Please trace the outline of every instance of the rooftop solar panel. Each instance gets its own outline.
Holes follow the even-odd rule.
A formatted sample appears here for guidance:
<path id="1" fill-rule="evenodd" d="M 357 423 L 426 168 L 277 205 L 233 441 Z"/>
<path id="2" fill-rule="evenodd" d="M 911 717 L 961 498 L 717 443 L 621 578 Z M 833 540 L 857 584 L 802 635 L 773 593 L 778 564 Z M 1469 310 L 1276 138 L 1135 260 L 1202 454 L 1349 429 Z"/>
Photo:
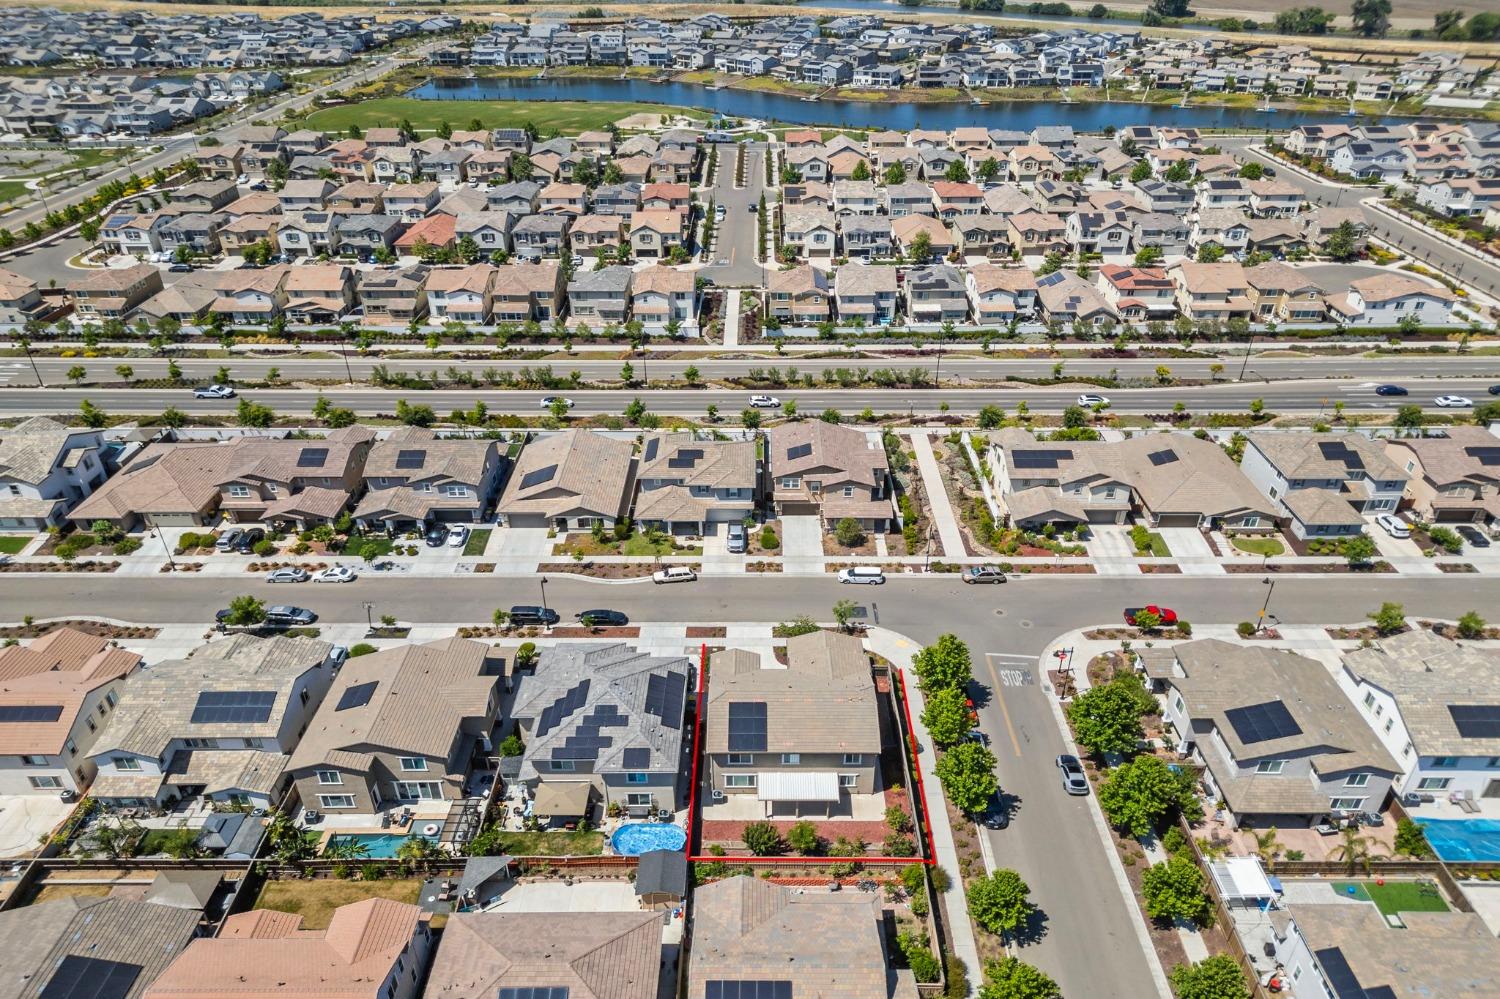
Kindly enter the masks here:
<path id="1" fill-rule="evenodd" d="M 660 439 L 656 437 L 652 437 L 646 441 L 643 457 L 644 461 L 648 463 L 655 460 L 659 449 Z"/>
<path id="2" fill-rule="evenodd" d="M 1465 454 L 1479 461 L 1481 465 L 1488 466 L 1500 465 L 1500 447 L 1465 447 Z"/>
<path id="3" fill-rule="evenodd" d="M 1302 731 L 1282 701 L 1271 701 L 1245 707 L 1229 709 L 1224 714 L 1242 742 L 1247 745 L 1299 735 Z"/>
<path id="4" fill-rule="evenodd" d="M 521 489 L 529 488 L 552 480 L 555 476 L 558 466 L 553 464 L 526 474 L 521 481 Z"/>
<path id="5" fill-rule="evenodd" d="M 378 686 L 378 681 L 370 681 L 348 687 L 343 693 L 334 710 L 341 711 L 363 706 L 368 704 Z"/>
<path id="6" fill-rule="evenodd" d="M 1325 460 L 1342 463 L 1351 470 L 1364 468 L 1363 462 L 1358 453 L 1352 450 L 1343 442 L 1325 441 L 1318 444 L 1320 452 Z"/>
<path id="7" fill-rule="evenodd" d="M 1500 705 L 1449 705 L 1448 710 L 1461 738 L 1500 738 Z"/>
<path id="8" fill-rule="evenodd" d="M 233 723 L 262 723 L 269 720 L 276 696 L 276 691 L 208 691 L 200 693 L 190 720 L 196 724 Z"/>
<path id="9" fill-rule="evenodd" d="M 793 460 L 809 456 L 812 452 L 812 447 L 811 443 L 804 443 L 792 447 L 787 450 L 786 455 L 788 460 Z"/>
<path id="10" fill-rule="evenodd" d="M 499 989 L 497 999 L 569 999 L 570 990 L 569 986 L 526 986 L 524 987 L 505 987 Z"/>
<path id="11" fill-rule="evenodd" d="M 767 748 L 766 702 L 733 702 L 728 705 L 728 751 L 733 752 L 765 752 Z"/>
<path id="12" fill-rule="evenodd" d="M 139 965 L 75 955 L 65 956 L 41 993 L 40 999 L 126 999 L 143 969 Z"/>
<path id="13" fill-rule="evenodd" d="M 793 999 L 793 983 L 788 980 L 765 981 L 725 980 L 710 980 L 705 983 L 704 999 Z"/>
<path id="14" fill-rule="evenodd" d="M 297 468 L 321 467 L 327 459 L 329 452 L 329 448 L 321 448 L 307 447 L 300 450 L 296 464 Z"/>
<path id="15" fill-rule="evenodd" d="M 41 722 L 46 723 L 58 721 L 64 708 L 59 705 L 7 705 L 0 707 L 0 723 L 24 723 Z"/>
<path id="16" fill-rule="evenodd" d="M 650 766 L 651 753 L 649 749 L 632 747 L 624 749 L 623 756 L 623 765 L 626 769 L 639 770 L 644 769 Z"/>
<path id="17" fill-rule="evenodd" d="M 423 450 L 400 450 L 397 455 L 395 467 L 405 469 L 421 468 L 425 463 L 427 451 Z"/>
<path id="18" fill-rule="evenodd" d="M 1176 453 L 1170 449 L 1165 449 L 1149 453 L 1147 457 L 1153 466 L 1159 466 L 1175 462 L 1179 459 Z"/>
<path id="19" fill-rule="evenodd" d="M 1318 949 L 1313 953 L 1323 971 L 1325 978 L 1332 989 L 1335 999 L 1366 999 L 1366 993 L 1339 947 Z"/>

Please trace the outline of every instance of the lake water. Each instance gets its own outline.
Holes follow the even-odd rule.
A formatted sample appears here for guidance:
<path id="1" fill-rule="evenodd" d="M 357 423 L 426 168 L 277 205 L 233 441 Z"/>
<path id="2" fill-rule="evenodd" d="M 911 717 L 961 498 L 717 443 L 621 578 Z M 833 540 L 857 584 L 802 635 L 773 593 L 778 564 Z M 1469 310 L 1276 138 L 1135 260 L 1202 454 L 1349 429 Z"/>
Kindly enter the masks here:
<path id="1" fill-rule="evenodd" d="M 745 117 L 791 124 L 815 124 L 857 129 L 885 129 L 907 131 L 917 128 L 941 130 L 970 126 L 1028 131 L 1038 125 L 1070 125 L 1077 131 L 1102 132 L 1107 126 L 1150 125 L 1209 129 L 1276 130 L 1336 120 L 1335 116 L 1284 111 L 1267 114 L 1252 110 L 1205 107 L 1174 108 L 1169 106 L 1097 102 L 1070 104 L 1028 101 L 993 101 L 983 107 L 960 102 L 920 103 L 822 100 L 815 103 L 782 94 L 711 88 L 702 85 L 629 79 L 569 78 L 529 79 L 497 78 L 432 79 L 411 90 L 407 96 L 429 100 L 636 102 L 708 109 L 732 117 Z"/>

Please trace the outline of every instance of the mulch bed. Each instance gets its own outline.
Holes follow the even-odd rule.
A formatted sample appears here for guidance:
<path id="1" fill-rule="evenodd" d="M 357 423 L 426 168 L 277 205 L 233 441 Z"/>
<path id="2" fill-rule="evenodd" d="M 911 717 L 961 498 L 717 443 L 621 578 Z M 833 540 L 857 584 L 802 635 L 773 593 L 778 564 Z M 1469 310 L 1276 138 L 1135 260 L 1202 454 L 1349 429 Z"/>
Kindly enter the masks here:
<path id="1" fill-rule="evenodd" d="M 576 563 L 545 563 L 539 566 L 537 572 L 567 573 L 606 579 L 622 579 L 650 577 L 657 567 L 650 563 L 610 563 L 604 564 Z"/>
<path id="2" fill-rule="evenodd" d="M 1389 563 L 1382 560 L 1353 569 L 1345 562 L 1290 564 L 1270 564 L 1266 565 L 1226 563 L 1223 567 L 1226 573 L 1239 574 L 1375 574 L 1395 573 L 1396 569 Z"/>
<path id="3" fill-rule="evenodd" d="M 759 561 L 755 562 L 747 562 L 745 567 L 747 572 L 764 573 L 778 573 L 783 571 L 783 565 L 779 562 L 772 562 Z"/>
<path id="4" fill-rule="evenodd" d="M 1143 563 L 1139 567 L 1143 574 L 1181 574 L 1182 571 L 1180 565 L 1173 563 Z"/>
<path id="5" fill-rule="evenodd" d="M 861 821 L 841 819 L 820 820 L 813 817 L 802 819 L 767 819 L 784 837 L 799 821 L 809 821 L 816 827 L 818 834 L 830 844 L 840 836 L 850 840 L 861 839 L 866 843 L 866 855 L 881 855 L 883 840 L 891 831 L 884 821 Z M 746 856 L 750 853 L 741 844 L 740 836 L 747 822 L 738 820 L 709 820 L 701 822 L 701 836 L 704 843 L 716 843 L 725 846 L 727 856 Z"/>
<path id="6" fill-rule="evenodd" d="M 30 625 L 0 627 L 0 639 L 24 639 L 37 638 L 59 629 L 68 628 L 94 636 L 112 639 L 154 639 L 161 633 L 159 628 L 140 626 L 119 626 L 90 620 L 63 620 Z"/>
<path id="7" fill-rule="evenodd" d="M 171 563 L 165 563 L 160 566 L 158 571 L 162 573 L 183 572 L 193 573 L 201 571 L 205 565 L 200 562 L 175 562 Z"/>
<path id="8" fill-rule="evenodd" d="M 686 637 L 698 639 L 727 638 L 727 629 L 722 626 L 689 626 L 686 630 Z"/>
<path id="9" fill-rule="evenodd" d="M 250 572 L 269 572 L 276 569 L 293 567 L 305 569 L 310 573 L 322 571 L 328 567 L 328 563 L 319 562 L 313 563 L 287 562 L 253 562 L 248 564 L 245 571 Z"/>
<path id="10" fill-rule="evenodd" d="M 1095 574 L 1095 566 L 1088 564 L 1018 564 L 1013 566 L 1013 571 L 1022 574 Z"/>
<path id="11" fill-rule="evenodd" d="M 591 628 L 582 626 L 555 626 L 550 633 L 550 637 L 565 638 L 605 637 L 610 638 L 638 638 L 640 630 L 637 626 Z"/>
<path id="12" fill-rule="evenodd" d="M 1422 620 L 1417 622 L 1418 627 L 1450 639 L 1459 639 L 1456 626 L 1452 624 L 1440 624 L 1430 621 Z M 1495 640 L 1500 639 L 1500 627 L 1491 626 L 1484 629 L 1483 633 L 1480 637 L 1484 639 Z"/>
<path id="13" fill-rule="evenodd" d="M 1330 638 L 1341 640 L 1373 640 L 1384 637 L 1392 637 L 1388 635 L 1382 635 L 1374 626 L 1365 626 L 1357 628 L 1337 627 L 1329 627 L 1324 630 Z M 1412 629 L 1408 625 L 1391 634 L 1400 634 Z"/>
<path id="14" fill-rule="evenodd" d="M 1457 574 L 1478 573 L 1477 567 L 1469 563 L 1448 563 L 1440 562 L 1436 564 L 1440 572 Z"/>
<path id="15" fill-rule="evenodd" d="M 825 573 L 836 573 L 843 569 L 857 566 L 877 566 L 888 574 L 895 574 L 920 570 L 915 568 L 910 569 L 902 563 L 855 563 L 829 562 L 825 564 Z"/>
<path id="16" fill-rule="evenodd" d="M 65 563 L 61 562 L 24 562 L 10 561 L 0 565 L 0 572 L 79 573 L 107 573 L 116 571 L 122 563 L 116 561 L 105 562 L 89 560 L 80 562 Z"/>

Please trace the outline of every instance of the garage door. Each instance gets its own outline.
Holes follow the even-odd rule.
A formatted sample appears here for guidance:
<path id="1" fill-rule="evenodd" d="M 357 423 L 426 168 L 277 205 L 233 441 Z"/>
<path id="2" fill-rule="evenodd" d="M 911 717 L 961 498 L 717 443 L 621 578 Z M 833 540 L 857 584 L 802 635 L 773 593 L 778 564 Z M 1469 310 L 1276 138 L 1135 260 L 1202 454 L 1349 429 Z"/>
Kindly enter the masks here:
<path id="1" fill-rule="evenodd" d="M 439 510 L 433 512 L 432 518 L 435 522 L 450 523 L 473 523 L 478 519 L 474 510 Z"/>
<path id="2" fill-rule="evenodd" d="M 542 514 L 520 514 L 507 517 L 507 526 L 518 528 L 546 528 L 550 525 L 546 516 Z"/>
<path id="3" fill-rule="evenodd" d="M 820 512 L 819 505 L 809 502 L 786 502 L 781 504 L 780 511 L 781 516 L 817 516 Z"/>
<path id="4" fill-rule="evenodd" d="M 1195 514 L 1173 514 L 1171 515 L 1163 515 L 1159 518 L 1157 526 L 1172 528 L 1198 528 L 1201 517 Z"/>
<path id="5" fill-rule="evenodd" d="M 150 517 L 152 524 L 163 526 L 196 526 L 196 521 L 193 514 L 181 513 L 173 514 L 154 514 Z"/>

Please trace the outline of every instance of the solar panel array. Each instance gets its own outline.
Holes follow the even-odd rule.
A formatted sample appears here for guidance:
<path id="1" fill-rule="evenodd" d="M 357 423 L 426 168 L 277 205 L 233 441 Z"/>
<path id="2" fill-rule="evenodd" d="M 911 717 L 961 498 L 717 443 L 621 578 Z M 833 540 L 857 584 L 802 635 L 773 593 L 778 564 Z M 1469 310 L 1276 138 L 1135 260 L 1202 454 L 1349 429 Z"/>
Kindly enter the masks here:
<path id="1" fill-rule="evenodd" d="M 1224 714 L 1243 744 L 1251 744 L 1299 735 L 1302 731 L 1283 702 L 1271 701 L 1245 707 L 1229 709 Z"/>
<path id="2" fill-rule="evenodd" d="M 676 729 L 680 727 L 684 711 L 687 683 L 684 675 L 676 673 L 652 674 L 648 679 L 645 701 L 645 709 L 647 713 L 657 716 L 665 727 Z"/>
<path id="3" fill-rule="evenodd" d="M 812 452 L 812 446 L 810 442 L 793 446 L 787 450 L 786 455 L 788 460 L 793 460 L 809 456 Z"/>
<path id="4" fill-rule="evenodd" d="M 703 459 L 704 451 L 700 449 L 679 449 L 674 457 L 668 460 L 668 468 L 693 468 L 698 460 Z"/>
<path id="5" fill-rule="evenodd" d="M 1460 736 L 1464 738 L 1500 738 L 1500 705 L 1449 705 L 1448 709 Z"/>
<path id="6" fill-rule="evenodd" d="M 143 969 L 139 965 L 75 955 L 65 956 L 41 993 L 40 999 L 126 999 Z"/>
<path id="7" fill-rule="evenodd" d="M 1333 462 L 1341 462 L 1348 470 L 1359 470 L 1365 467 L 1359 454 L 1351 449 L 1344 443 L 1333 441 L 1325 441 L 1318 444 L 1319 449 L 1324 459 Z"/>
<path id="8" fill-rule="evenodd" d="M 334 710 L 341 711 L 363 706 L 368 704 L 378 686 L 378 681 L 370 681 L 348 687 L 343 693 Z"/>
<path id="9" fill-rule="evenodd" d="M 1481 465 L 1488 466 L 1500 465 L 1500 447 L 1465 447 L 1465 454 L 1479 461 Z"/>
<path id="10" fill-rule="evenodd" d="M 1049 287 L 1066 279 L 1066 275 L 1059 271 L 1037 278 L 1036 283 L 1038 287 Z"/>
<path id="11" fill-rule="evenodd" d="M 765 752 L 767 748 L 767 706 L 765 702 L 733 702 L 728 705 L 728 752 Z"/>
<path id="12" fill-rule="evenodd" d="M 1019 469 L 1026 468 L 1038 469 L 1047 468 L 1057 468 L 1059 460 L 1072 460 L 1073 452 L 1069 449 L 1029 449 L 1013 451 L 1011 463 L 1012 467 Z"/>
<path id="13" fill-rule="evenodd" d="M 498 999 L 569 999 L 570 990 L 568 986 L 526 986 L 524 987 L 503 987 L 498 990 Z"/>
<path id="14" fill-rule="evenodd" d="M 1178 457 L 1175 452 L 1170 449 L 1165 449 L 1148 453 L 1148 459 L 1153 466 L 1159 466 L 1178 461 Z"/>
<path id="15" fill-rule="evenodd" d="M 300 450 L 296 464 L 297 468 L 321 467 L 327 459 L 329 452 L 328 448 L 305 447 Z"/>
<path id="16" fill-rule="evenodd" d="M 1357 976 L 1339 947 L 1317 949 L 1314 954 L 1336 999 L 1366 999 L 1366 992 L 1360 984 Z"/>
<path id="17" fill-rule="evenodd" d="M 54 722 L 58 721 L 64 708 L 59 705 L 8 705 L 0 707 L 0 723 L 15 723 Z"/>
<path id="18" fill-rule="evenodd" d="M 653 436 L 646 443 L 643 455 L 643 461 L 647 463 L 654 461 L 659 450 L 660 438 Z"/>
<path id="19" fill-rule="evenodd" d="M 635 770 L 642 770 L 650 767 L 651 757 L 650 748 L 637 748 L 633 747 L 623 750 L 623 765 L 626 769 Z"/>
<path id="20" fill-rule="evenodd" d="M 538 721 L 536 735 L 540 737 L 557 727 L 586 703 L 590 684 L 589 679 L 584 679 L 560 696 L 550 705 L 542 711 Z"/>
<path id="21" fill-rule="evenodd" d="M 788 980 L 760 981 L 710 980 L 705 983 L 705 999 L 792 999 L 793 993 L 792 982 Z"/>
<path id="22" fill-rule="evenodd" d="M 410 469 L 420 468 L 425 464 L 427 451 L 419 449 L 412 450 L 402 450 L 398 452 L 395 464 L 395 468 Z"/>
<path id="23" fill-rule="evenodd" d="M 269 720 L 276 696 L 276 691 L 209 691 L 200 693 L 190 720 L 195 724 L 228 723 L 262 723 Z"/>
<path id="24" fill-rule="evenodd" d="M 526 474 L 521 480 L 521 489 L 529 488 L 550 481 L 555 477 L 558 466 L 553 464 Z"/>

